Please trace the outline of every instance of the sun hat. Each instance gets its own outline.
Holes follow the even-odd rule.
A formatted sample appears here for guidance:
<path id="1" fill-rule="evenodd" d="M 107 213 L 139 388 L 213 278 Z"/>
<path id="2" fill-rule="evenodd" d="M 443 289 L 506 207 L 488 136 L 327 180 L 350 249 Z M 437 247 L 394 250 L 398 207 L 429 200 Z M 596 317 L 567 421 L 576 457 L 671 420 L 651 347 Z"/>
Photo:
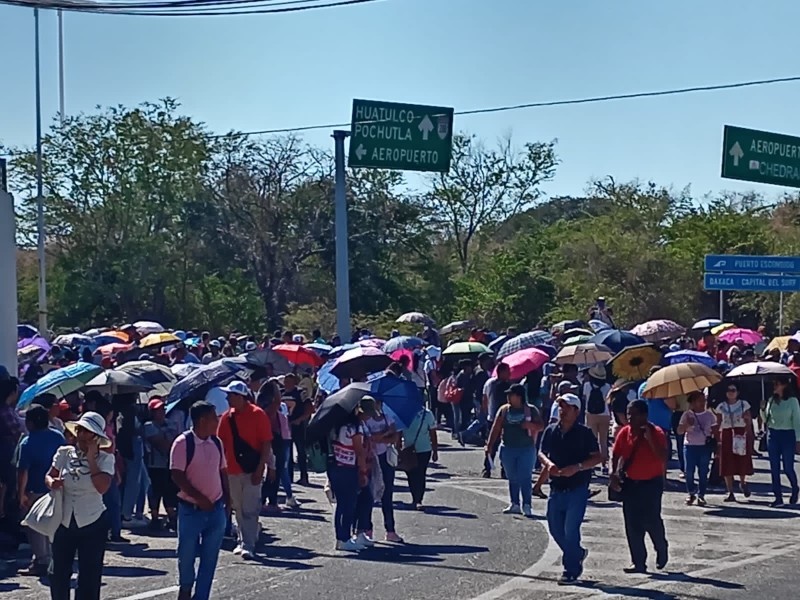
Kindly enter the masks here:
<path id="1" fill-rule="evenodd" d="M 600 364 L 595 364 L 597 365 L 592 366 L 588 371 L 589 376 L 596 379 L 606 379 L 607 375 L 605 366 Z"/>
<path id="2" fill-rule="evenodd" d="M 230 394 L 237 394 L 242 396 L 249 397 L 251 394 L 249 387 L 241 380 L 234 380 L 226 386 L 220 388 L 223 393 Z"/>
<path id="3" fill-rule="evenodd" d="M 77 437 L 77 432 L 78 428 L 85 429 L 100 438 L 99 444 L 99 448 L 107 448 L 111 446 L 112 442 L 107 436 L 105 432 L 106 423 L 104 418 L 100 414 L 90 411 L 83 413 L 77 421 L 70 421 L 65 424 L 65 429 L 72 435 Z"/>
<path id="4" fill-rule="evenodd" d="M 557 398 L 557 402 L 563 402 L 580 410 L 582 406 L 581 400 L 576 395 L 571 393 L 567 393 L 562 395 Z"/>
<path id="5" fill-rule="evenodd" d="M 369 395 L 364 395 L 359 402 L 356 408 L 356 412 L 360 414 L 364 414 L 370 417 L 375 417 L 379 415 L 377 410 L 375 398 Z"/>

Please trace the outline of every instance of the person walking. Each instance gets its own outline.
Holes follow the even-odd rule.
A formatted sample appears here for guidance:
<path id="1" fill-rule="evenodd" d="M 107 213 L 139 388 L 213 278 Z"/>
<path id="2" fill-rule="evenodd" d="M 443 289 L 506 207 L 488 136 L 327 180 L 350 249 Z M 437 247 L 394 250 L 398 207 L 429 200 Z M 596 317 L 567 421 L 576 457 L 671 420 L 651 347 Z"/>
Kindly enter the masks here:
<path id="1" fill-rule="evenodd" d="M 214 405 L 201 400 L 190 408 L 191 429 L 179 435 L 172 444 L 170 452 L 170 469 L 172 480 L 178 488 L 177 543 L 179 600 L 209 600 L 220 548 L 223 540 L 227 518 L 231 506 L 228 485 L 226 456 L 221 441 L 216 435 L 218 427 L 218 419 Z M 197 572 L 194 565 L 199 557 Z"/>
<path id="2" fill-rule="evenodd" d="M 716 419 L 713 413 L 707 409 L 705 395 L 701 392 L 694 392 L 688 395 L 689 410 L 683 412 L 677 428 L 677 434 L 686 437 L 683 445 L 686 487 L 688 495 L 685 504 L 690 505 L 697 501 L 698 506 L 706 506 L 705 498 L 712 453 L 717 444 L 715 435 L 717 426 Z M 695 473 L 697 473 L 699 489 L 695 487 Z"/>
<path id="3" fill-rule="evenodd" d="M 486 383 L 483 391 L 485 408 L 482 412 L 486 415 L 487 422 L 490 428 L 500 407 L 505 403 L 507 390 L 510 386 L 510 369 L 507 363 L 500 362 L 496 368 L 496 375 L 490 378 Z M 492 467 L 501 441 L 499 437 L 495 441 L 493 446 L 489 446 L 491 453 L 485 454 L 482 475 L 485 478 L 491 478 Z"/>
<path id="4" fill-rule="evenodd" d="M 510 504 L 503 512 L 507 514 L 523 514 L 527 517 L 532 517 L 532 474 L 535 460 L 536 448 L 535 444 L 536 436 L 542 429 L 542 420 L 535 408 L 530 407 L 526 401 L 526 389 L 520 384 L 514 384 L 508 388 L 506 403 L 497 411 L 485 450 L 486 458 L 490 457 L 497 440 L 502 440 L 499 450 L 500 458 L 508 480 Z M 522 509 L 520 512 L 520 496 Z"/>
<path id="5" fill-rule="evenodd" d="M 70 600 L 74 559 L 78 558 L 78 578 L 76 597 L 82 600 L 100 600 L 103 562 L 108 529 L 107 513 L 103 501 L 103 495 L 109 488 L 114 472 L 114 456 L 100 450 L 112 444 L 105 433 L 106 423 L 102 416 L 92 411 L 81 414 L 80 420 L 66 423 L 65 430 L 76 439 L 75 446 L 67 445 L 60 447 L 55 454 L 52 465 L 45 479 L 47 487 L 51 490 L 63 490 L 63 512 L 61 522 L 52 540 L 52 570 L 50 580 L 51 600 Z"/>
<path id="6" fill-rule="evenodd" d="M 167 420 L 164 402 L 161 398 L 152 398 L 147 404 L 151 419 L 144 424 L 145 451 L 145 463 L 151 484 L 148 499 L 148 504 L 151 512 L 150 529 L 159 530 L 161 526 L 159 511 L 162 502 L 168 519 L 168 527 L 174 528 L 176 523 L 177 497 L 177 489 L 170 475 L 169 462 L 169 457 L 172 445 L 179 432 L 172 421 Z"/>
<path id="7" fill-rule="evenodd" d="M 590 428 L 597 438 L 601 454 L 603 458 L 602 467 L 603 476 L 608 476 L 608 441 L 611 418 L 610 410 L 606 399 L 611 391 L 611 386 L 607 381 L 606 368 L 602 365 L 595 365 L 588 370 L 588 379 L 583 383 L 582 393 L 586 414 L 586 425 Z"/>
<path id="8" fill-rule="evenodd" d="M 589 552 L 581 546 L 581 528 L 588 502 L 591 471 L 603 461 L 596 437 L 588 427 L 578 422 L 582 407 L 581 399 L 573 393 L 565 393 L 557 398 L 559 421 L 546 427 L 542 438 L 539 459 L 550 478 L 550 493 L 547 506 L 547 519 L 549 533 L 561 550 L 563 571 L 558 583 L 568 585 L 576 582 L 582 575 L 584 562 Z"/>
<path id="9" fill-rule="evenodd" d="M 649 536 L 655 548 L 657 569 L 662 570 L 668 562 L 668 544 L 661 512 L 664 487 L 664 474 L 668 451 L 667 432 L 648 421 L 648 402 L 636 399 L 628 405 L 628 424 L 620 429 L 613 447 L 611 485 L 622 494 L 623 513 L 626 536 L 632 562 L 631 566 L 624 569 L 625 573 L 647 573 L 647 550 L 645 544 L 645 534 Z"/>
<path id="10" fill-rule="evenodd" d="M 797 504 L 800 491 L 794 465 L 794 454 L 800 451 L 800 408 L 797 397 L 791 393 L 788 379 L 780 378 L 773 381 L 773 393 L 763 410 L 763 419 L 767 432 L 767 448 L 769 457 L 772 487 L 774 500 L 771 506 L 776 507 L 783 506 L 783 496 L 781 482 L 781 466 L 790 483 L 791 491 L 789 503 L 793 505 Z"/>
<path id="11" fill-rule="evenodd" d="M 272 428 L 269 420 L 263 410 L 251 402 L 250 390 L 245 382 L 237 380 L 220 389 L 226 394 L 230 408 L 220 417 L 217 435 L 221 440 L 225 452 L 232 511 L 237 525 L 237 545 L 233 552 L 248 561 L 254 557 L 259 534 L 259 518 L 261 507 L 261 488 L 267 464 L 272 460 Z M 275 477 L 275 469 L 271 468 L 270 476 Z"/>
<path id="12" fill-rule="evenodd" d="M 414 467 L 407 471 L 408 484 L 415 510 L 422 511 L 424 507 L 423 503 L 426 485 L 427 471 L 430 461 L 438 462 L 438 440 L 436 430 L 436 420 L 431 411 L 423 407 L 412 421 L 409 426 L 403 433 L 403 449 L 413 448 L 417 459 Z"/>
<path id="13" fill-rule="evenodd" d="M 752 458 L 753 446 L 752 416 L 749 403 L 739 397 L 737 383 L 729 382 L 726 388 L 725 400 L 718 405 L 715 410 L 719 429 L 719 445 L 718 450 L 720 475 L 723 477 L 728 494 L 723 502 L 735 502 L 736 498 L 733 491 L 734 477 L 739 477 L 740 489 L 745 498 L 749 498 L 751 494 L 746 478 L 754 474 Z"/>

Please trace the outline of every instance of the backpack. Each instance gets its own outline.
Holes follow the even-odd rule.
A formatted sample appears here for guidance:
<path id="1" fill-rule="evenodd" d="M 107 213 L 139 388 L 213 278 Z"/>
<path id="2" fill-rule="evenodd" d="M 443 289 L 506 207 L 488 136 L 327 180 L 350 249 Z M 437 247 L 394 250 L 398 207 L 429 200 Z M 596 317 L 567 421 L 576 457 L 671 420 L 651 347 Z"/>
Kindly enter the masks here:
<path id="1" fill-rule="evenodd" d="M 459 404 L 461 401 L 463 396 L 464 390 L 456 385 L 456 378 L 453 375 L 446 380 L 444 395 L 446 402 L 452 404 Z"/>
<path id="2" fill-rule="evenodd" d="M 186 470 L 187 470 L 193 459 L 195 452 L 195 443 L 194 436 L 190 429 L 182 433 L 186 440 Z M 216 435 L 209 436 L 215 444 L 220 454 L 220 465 L 223 455 L 223 449 L 221 441 Z"/>
<path id="3" fill-rule="evenodd" d="M 590 383 L 590 391 L 586 408 L 587 412 L 591 414 L 603 414 L 605 411 L 606 403 L 602 392 L 602 388 L 594 385 L 594 383 Z"/>

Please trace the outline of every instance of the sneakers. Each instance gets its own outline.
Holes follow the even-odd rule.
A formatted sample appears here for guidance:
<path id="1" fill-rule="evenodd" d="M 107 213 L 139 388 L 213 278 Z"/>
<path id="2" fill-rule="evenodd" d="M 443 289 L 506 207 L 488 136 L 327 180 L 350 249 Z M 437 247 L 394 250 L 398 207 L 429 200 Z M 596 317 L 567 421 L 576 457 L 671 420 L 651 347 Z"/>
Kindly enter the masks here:
<path id="1" fill-rule="evenodd" d="M 355 539 L 355 543 L 365 548 L 372 548 L 375 544 L 374 540 L 371 537 L 367 536 L 365 532 L 360 532 Z"/>
<path id="2" fill-rule="evenodd" d="M 243 548 L 241 545 L 237 545 L 233 550 L 232 553 L 235 555 L 242 555 L 244 549 Z"/>
<path id="3" fill-rule="evenodd" d="M 242 549 L 241 554 L 242 559 L 246 560 L 250 560 L 254 559 L 254 553 L 246 549 Z"/>
<path id="4" fill-rule="evenodd" d="M 564 574 L 557 580 L 557 585 L 574 585 L 577 581 L 577 577 L 572 575 Z"/>
<path id="5" fill-rule="evenodd" d="M 691 495 L 688 495 L 685 501 L 686 506 L 687 505 L 693 505 L 697 497 L 693 494 L 689 494 Z"/>
<path id="6" fill-rule="evenodd" d="M 400 543 L 400 544 L 404 543 L 404 539 L 395 532 L 388 532 L 385 537 L 385 541 L 395 543 Z"/>
<path id="7" fill-rule="evenodd" d="M 521 514 L 520 506 L 517 504 L 511 504 L 503 510 L 503 514 Z"/>
<path id="8" fill-rule="evenodd" d="M 357 553 L 364 549 L 364 547 L 358 544 L 352 539 L 345 541 L 337 541 L 335 547 L 336 551 L 341 551 Z"/>
<path id="9" fill-rule="evenodd" d="M 531 505 L 523 505 L 522 512 L 525 517 L 531 518 L 534 516 L 533 514 Z"/>
<path id="10" fill-rule="evenodd" d="M 777 508 L 784 507 L 784 503 L 782 499 L 777 499 L 770 503 L 770 507 L 775 508 Z"/>
<path id="11" fill-rule="evenodd" d="M 629 574 L 646 574 L 648 569 L 644 566 L 641 566 L 631 565 L 631 566 L 623 568 L 623 572 Z"/>
<path id="12" fill-rule="evenodd" d="M 294 509 L 299 509 L 301 505 L 300 504 L 295 497 L 290 497 L 286 499 L 285 505 L 287 508 Z"/>

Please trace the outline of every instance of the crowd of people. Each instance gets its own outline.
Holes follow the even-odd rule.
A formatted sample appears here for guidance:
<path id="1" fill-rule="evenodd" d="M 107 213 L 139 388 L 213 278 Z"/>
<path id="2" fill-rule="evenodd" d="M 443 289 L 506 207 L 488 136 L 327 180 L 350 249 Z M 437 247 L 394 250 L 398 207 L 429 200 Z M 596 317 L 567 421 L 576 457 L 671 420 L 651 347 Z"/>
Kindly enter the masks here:
<path id="1" fill-rule="evenodd" d="M 78 597 L 99 598 L 105 545 L 126 543 L 123 530 L 143 527 L 176 531 L 180 600 L 208 598 L 224 536 L 235 537 L 234 554 L 248 561 L 258 554 L 262 515 L 302 508 L 294 489 L 309 484 L 309 471 L 326 474 L 325 492 L 333 506 L 335 550 L 357 554 L 376 544 L 375 507 L 380 505 L 385 543 L 404 544 L 394 518 L 394 483 L 398 471 L 406 472 L 413 508 L 423 512 L 428 465 L 438 461 L 438 430 L 448 430 L 455 444 L 484 446 L 482 476 L 508 479 L 509 503 L 504 513 L 534 516 L 533 498 L 547 498 L 547 527 L 563 553 L 563 584 L 580 579 L 587 551 L 581 544 L 580 528 L 589 499 L 602 491 L 592 485 L 607 484 L 609 499 L 621 501 L 633 574 L 647 571 L 646 534 L 655 545 L 656 567 L 663 570 L 668 561 L 668 544 L 660 509 L 673 450 L 688 505 L 706 506 L 709 486 L 723 480 L 728 503 L 751 494 L 747 480 L 758 444 L 769 454 L 775 507 L 783 505 L 782 472 L 790 479 L 789 503 L 799 502 L 793 454 L 800 449 L 800 408 L 795 392 L 800 363 L 800 335 L 775 348 L 702 329 L 694 336 L 660 331 L 654 344 L 615 329 L 609 308 L 595 309 L 588 327 L 579 322 L 561 324 L 549 332 L 507 332 L 501 337 L 475 327 L 443 344 L 444 335 L 429 324 L 408 342 L 395 330 L 387 342 L 359 329 L 348 347 L 395 347 L 380 368 L 334 376 L 334 385 L 322 381 L 342 340 L 327 342 L 317 330 L 308 337 L 283 330 L 261 339 L 234 334 L 216 340 L 207 332 L 178 332 L 155 352 L 142 352 L 144 333 L 131 326 L 114 331 L 129 336 L 110 349 L 55 344 L 23 365 L 18 377 L 0 370 L 0 505 L 5 525 L 25 518 L 32 557 L 23 574 L 48 577 L 52 599 L 68 599 L 74 559 L 78 559 Z M 40 381 L 44 371 L 83 362 L 114 370 L 132 358 L 154 362 L 186 377 L 194 369 L 211 369 L 229 359 L 266 349 L 294 357 L 289 370 L 276 376 L 273 364 L 253 365 L 187 401 L 157 394 L 105 393 L 88 389 L 38 391 L 29 403 L 21 402 L 21 392 Z M 712 385 L 658 398 L 648 393 L 660 370 L 682 363 L 704 363 L 720 374 Z M 413 391 L 404 399 L 416 408 L 404 419 L 367 386 L 378 378 L 404 380 Z M 614 376 L 625 351 L 651 351 L 648 368 L 634 377 Z M 358 389 L 344 415 L 322 431 L 313 424 L 329 404 Z M 784 368 L 755 377 L 721 377 L 756 360 Z M 612 352 L 592 337 L 598 330 L 629 337 Z M 59 499 L 57 524 L 35 525 L 44 505 Z M 564 360 L 576 343 L 583 353 L 598 351 L 600 360 Z M 15 549 L 17 530 L 6 526 L 2 543 Z M 298 361 L 301 347 L 319 355 L 319 360 Z M 517 352 L 540 351 L 525 364 Z M 535 343 L 517 347 L 535 333 Z"/>

